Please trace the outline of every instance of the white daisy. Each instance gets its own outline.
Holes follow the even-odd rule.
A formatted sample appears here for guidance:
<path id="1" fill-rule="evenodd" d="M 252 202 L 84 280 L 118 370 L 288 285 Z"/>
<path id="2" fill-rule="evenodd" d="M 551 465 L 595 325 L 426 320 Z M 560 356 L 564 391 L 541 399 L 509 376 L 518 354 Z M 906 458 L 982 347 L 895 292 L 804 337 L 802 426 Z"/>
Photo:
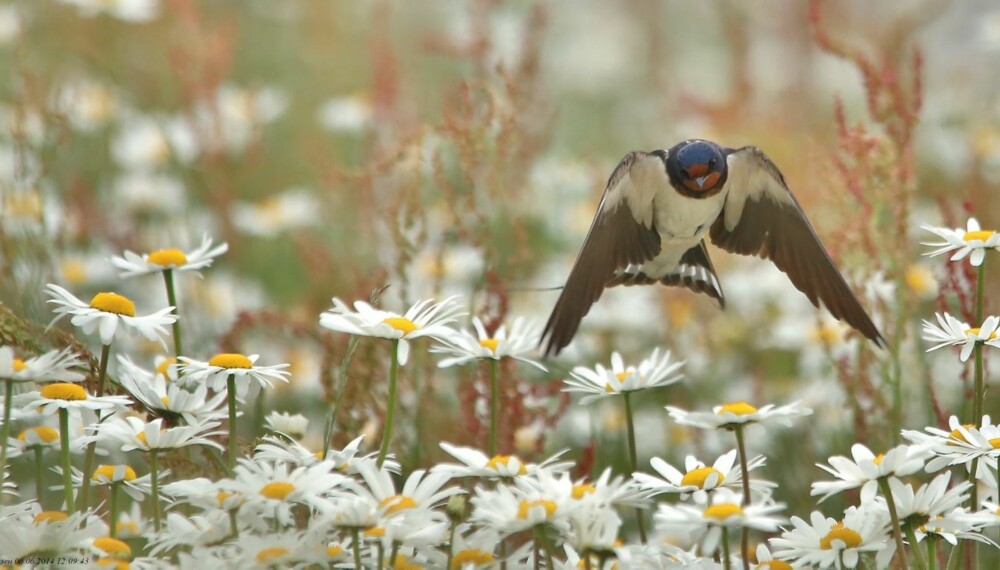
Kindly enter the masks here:
<path id="1" fill-rule="evenodd" d="M 713 412 L 690 412 L 671 406 L 666 407 L 671 417 L 680 424 L 705 429 L 732 429 L 738 425 L 774 423 L 785 426 L 790 425 L 793 419 L 812 414 L 812 409 L 801 406 L 796 402 L 787 405 L 776 407 L 771 404 L 765 405 L 759 409 L 746 402 L 740 401 L 713 407 Z"/>
<path id="2" fill-rule="evenodd" d="M 471 500 L 473 511 L 469 522 L 481 525 L 502 535 L 506 535 L 526 530 L 542 525 L 552 528 L 561 533 L 569 532 L 569 516 L 574 507 L 569 489 L 565 487 L 527 484 L 531 477 L 515 479 L 515 485 L 500 485 L 491 491 L 481 486 L 475 488 L 475 495 Z"/>
<path id="3" fill-rule="evenodd" d="M 387 470 L 376 467 L 374 463 L 364 462 L 358 466 L 359 475 L 366 483 L 371 493 L 381 506 L 385 516 L 392 516 L 413 509 L 429 510 L 438 506 L 448 498 L 465 491 L 456 487 L 442 488 L 451 479 L 450 475 L 438 471 L 430 473 L 419 469 L 408 476 L 401 490 L 397 494 L 391 474 Z"/>
<path id="4" fill-rule="evenodd" d="M 159 10 L 159 0 L 116 0 L 110 2 L 106 0 L 59 0 L 65 4 L 75 6 L 80 15 L 90 18 L 103 14 L 128 22 L 136 23 L 149 21 L 156 18 Z"/>
<path id="5" fill-rule="evenodd" d="M 960 361 L 966 362 L 977 345 L 987 345 L 1000 348 L 1000 339 L 996 330 L 1000 327 L 1000 317 L 994 316 L 987 317 L 980 327 L 970 328 L 968 324 L 960 321 L 949 314 L 936 313 L 937 325 L 927 320 L 923 321 L 922 338 L 927 341 L 937 343 L 926 351 L 930 352 L 940 348 L 951 346 L 961 346 Z"/>
<path id="6" fill-rule="evenodd" d="M 894 553 L 894 544 L 890 539 L 888 513 L 876 508 L 861 509 L 850 506 L 841 522 L 824 516 L 818 510 L 811 513 L 809 523 L 796 516 L 791 517 L 792 529 L 782 533 L 781 537 L 769 539 L 774 557 L 784 560 L 793 560 L 804 566 L 817 565 L 822 568 L 832 568 L 841 562 L 848 568 L 857 568 L 861 553 L 877 551 L 879 560 L 885 559 L 878 567 L 886 567 L 890 556 Z"/>
<path id="7" fill-rule="evenodd" d="M 713 554 L 720 544 L 723 529 L 736 530 L 747 528 L 768 532 L 775 532 L 787 519 L 776 514 L 784 510 L 785 505 L 781 503 L 769 503 L 741 505 L 742 497 L 728 490 L 720 490 L 711 496 L 708 503 L 696 504 L 660 504 L 654 518 L 657 529 L 663 532 L 680 532 L 687 533 L 693 542 L 700 543 L 700 551 L 705 554 Z"/>
<path id="8" fill-rule="evenodd" d="M 219 481 L 219 488 L 229 490 L 243 496 L 245 500 L 240 512 L 242 516 L 259 523 L 263 531 L 270 528 L 270 522 L 258 519 L 265 517 L 276 520 L 285 527 L 293 524 L 292 507 L 299 503 L 328 513 L 331 509 L 330 497 L 334 489 L 341 485 L 352 485 L 347 477 L 332 472 L 332 463 L 322 463 L 291 468 L 286 464 L 278 462 L 252 461 L 241 457 L 234 471 L 234 478 Z"/>
<path id="9" fill-rule="evenodd" d="M 36 410 L 42 415 L 52 415 L 60 409 L 75 410 L 106 411 L 122 411 L 133 403 L 126 396 L 118 396 L 112 395 L 99 397 L 89 395 L 81 385 L 70 383 L 51 383 L 43 386 L 40 391 L 24 394 L 24 401 L 29 402 L 24 406 L 24 410 Z"/>
<path id="10" fill-rule="evenodd" d="M 660 351 L 657 347 L 649 357 L 640 362 L 639 367 L 631 366 L 625 367 L 621 355 L 616 352 L 612 354 L 610 370 L 598 363 L 593 369 L 580 366 L 574 368 L 571 372 L 571 378 L 564 380 L 568 387 L 562 390 L 568 392 L 577 392 L 587 394 L 579 402 L 584 405 L 602 398 L 619 395 L 623 393 L 666 386 L 679 381 L 684 376 L 677 371 L 683 366 L 684 362 L 672 362 L 670 351 L 665 351 L 660 357 Z"/>
<path id="11" fill-rule="evenodd" d="M 236 380 L 237 397 L 243 400 L 250 392 L 260 388 L 271 388 L 273 379 L 287 384 L 290 373 L 283 369 L 290 367 L 288 363 L 266 366 L 258 366 L 255 362 L 260 358 L 258 354 L 245 355 L 236 353 L 222 353 L 214 356 L 207 362 L 195 360 L 187 357 L 180 357 L 184 371 L 183 376 L 185 384 L 204 382 L 211 389 L 217 392 L 225 392 L 227 388 L 227 380 L 230 375 L 234 375 Z"/>
<path id="12" fill-rule="evenodd" d="M 921 228 L 933 233 L 944 240 L 940 242 L 930 242 L 921 244 L 939 248 L 924 255 L 933 256 L 954 251 L 950 259 L 952 261 L 957 261 L 969 257 L 970 264 L 977 267 L 982 264 L 987 250 L 992 249 L 1000 251 L 1000 234 L 994 231 L 981 229 L 978 221 L 974 218 L 969 218 L 965 230 L 944 228 L 925 225 Z"/>
<path id="13" fill-rule="evenodd" d="M 184 271 L 195 271 L 211 266 L 215 258 L 228 251 L 228 244 L 224 242 L 214 247 L 212 238 L 205 234 L 199 247 L 187 252 L 174 248 L 162 249 L 148 253 L 139 254 L 129 251 L 125 251 L 122 257 L 115 256 L 110 259 L 111 264 L 123 271 L 119 277 L 126 278 L 169 270 Z"/>
<path id="14" fill-rule="evenodd" d="M 187 517 L 177 513 L 169 513 L 164 520 L 161 532 L 148 535 L 151 547 L 150 554 L 156 556 L 166 551 L 180 547 L 198 550 L 197 547 L 220 543 L 229 537 L 231 530 L 231 523 L 230 516 L 226 511 L 218 510 L 211 510 L 201 514 Z"/>
<path id="15" fill-rule="evenodd" d="M 287 435 L 293 439 L 302 439 L 307 432 L 308 426 L 308 418 L 301 414 L 292 414 L 285 412 L 272 411 L 265 417 L 265 425 L 269 430 Z"/>
<path id="16" fill-rule="evenodd" d="M 213 436 L 224 435 L 224 431 L 209 431 L 219 426 L 218 421 L 164 428 L 162 418 L 147 422 L 133 416 L 126 417 L 117 417 L 99 424 L 93 430 L 95 434 L 82 438 L 88 441 L 102 441 L 111 440 L 120 445 L 120 451 L 127 452 L 134 450 L 155 451 L 173 449 L 195 445 L 206 445 L 224 451 L 223 446 L 209 438 Z"/>
<path id="17" fill-rule="evenodd" d="M 449 335 L 441 339 L 444 345 L 431 347 L 431 352 L 452 355 L 439 361 L 438 366 L 442 368 L 465 364 L 474 360 L 485 359 L 499 360 L 503 358 L 511 358 L 533 366 L 543 371 L 548 370 L 540 363 L 525 356 L 536 349 L 538 341 L 538 331 L 536 326 L 519 317 L 514 320 L 508 333 L 505 325 L 500 325 L 492 336 L 488 333 L 480 318 L 474 317 L 472 323 L 476 332 L 475 336 L 465 330 L 451 330 Z"/>
<path id="18" fill-rule="evenodd" d="M 72 315 L 71 322 L 74 326 L 78 326 L 86 335 L 98 330 L 102 345 L 110 345 L 121 323 L 149 340 L 163 343 L 163 339 L 168 333 L 165 327 L 174 323 L 178 318 L 172 314 L 173 307 L 166 308 L 145 316 L 136 316 L 134 303 L 129 299 L 114 292 L 101 292 L 94 296 L 89 304 L 85 303 L 60 286 L 49 283 L 46 287 L 48 295 L 52 297 L 48 302 L 57 305 L 55 309 L 56 316 L 49 326 L 54 324 L 67 314 Z"/>
<path id="19" fill-rule="evenodd" d="M 97 467 L 89 476 L 92 486 L 111 485 L 117 485 L 135 501 L 142 501 L 145 496 L 151 494 L 151 475 L 147 474 L 140 477 L 131 466 L 123 464 L 110 465 L 102 464 Z M 84 475 L 81 471 L 75 468 L 71 468 L 71 481 L 74 488 L 83 486 Z M 61 467 L 57 466 L 51 469 L 61 476 L 63 472 Z M 63 484 L 51 486 L 50 489 L 63 491 Z M 165 477 L 169 476 L 171 472 L 163 469 L 158 475 Z"/>
<path id="20" fill-rule="evenodd" d="M 704 494 L 721 487 L 742 488 L 742 474 L 739 468 L 733 469 L 738 452 L 734 449 L 718 457 L 711 467 L 689 454 L 685 459 L 685 469 L 683 473 L 662 459 L 654 456 L 650 461 L 650 465 L 661 477 L 653 476 L 645 473 L 637 472 L 631 476 L 643 489 L 654 495 L 665 493 L 678 493 L 682 495 L 694 494 L 696 500 L 705 501 Z M 750 480 L 750 489 L 765 497 L 776 484 L 755 477 Z M 751 471 L 765 464 L 765 458 L 761 455 L 748 460 L 747 469 Z"/>
<path id="21" fill-rule="evenodd" d="M 108 527 L 102 520 L 91 512 L 68 514 L 61 511 L 44 511 L 37 502 L 26 503 L 27 508 L 15 515 L 3 519 L 3 531 L 0 535 L 0 552 L 11 559 L 20 558 L 44 552 L 53 555 L 68 554 L 77 551 L 79 544 L 90 539 L 107 534 Z"/>
<path id="22" fill-rule="evenodd" d="M 224 407 L 226 403 L 226 392 L 219 392 L 208 398 L 208 386 L 203 383 L 195 385 L 192 390 L 187 389 L 178 382 L 175 374 L 171 374 L 171 368 L 175 370 L 174 359 L 161 359 L 156 372 L 150 372 L 140 367 L 124 356 L 119 356 L 118 383 L 139 403 L 156 416 L 170 418 L 182 418 L 187 424 L 195 424 L 225 418 L 227 413 Z"/>
<path id="23" fill-rule="evenodd" d="M 879 480 L 910 475 L 923 469 L 926 452 L 906 445 L 897 446 L 884 454 L 875 455 L 864 444 L 856 443 L 851 448 L 853 460 L 840 456 L 829 457 L 830 467 L 820 464 L 816 465 L 838 478 L 836 481 L 813 482 L 811 496 L 822 495 L 821 502 L 834 495 L 845 490 L 861 487 L 860 497 L 863 504 L 870 502 L 877 493 Z"/>
<path id="24" fill-rule="evenodd" d="M 0 350 L 0 381 L 19 382 L 38 381 L 79 382 L 87 377 L 76 369 L 84 366 L 84 362 L 69 348 L 49 351 L 41 355 L 24 360 L 15 357 L 13 349 L 4 345 Z"/>
<path id="25" fill-rule="evenodd" d="M 450 297 L 438 303 L 428 300 L 421 301 L 415 304 L 402 315 L 374 308 L 366 302 L 360 301 L 354 302 L 354 312 L 338 298 L 332 298 L 334 307 L 320 315 L 320 326 L 332 330 L 357 335 L 398 340 L 396 359 L 400 365 L 405 365 L 408 360 L 409 350 L 408 340 L 428 336 L 443 342 L 454 333 L 447 325 L 466 312 L 455 301 L 456 297 Z"/>
<path id="26" fill-rule="evenodd" d="M 978 428 L 972 424 L 962 424 L 955 415 L 949 418 L 950 432 L 934 427 L 925 427 L 927 433 L 911 430 L 903 430 L 902 435 L 920 449 L 932 455 L 925 468 L 927 472 L 936 472 L 947 467 L 964 464 L 967 471 L 971 471 L 971 464 L 974 459 L 985 456 L 995 458 L 1000 455 L 1000 426 L 992 425 L 991 416 L 987 415 L 982 417 L 982 425 Z M 986 462 L 980 462 L 977 478 L 986 478 L 984 471 L 989 468 Z"/>
<path id="27" fill-rule="evenodd" d="M 972 484 L 964 480 L 948 490 L 952 472 L 946 472 L 938 475 L 929 483 L 921 485 L 914 493 L 912 486 L 896 479 L 890 479 L 889 484 L 894 500 L 898 517 L 902 526 L 909 524 L 913 526 L 918 541 L 923 541 L 925 536 L 930 534 L 943 539 L 954 546 L 959 539 L 969 539 L 992 544 L 992 541 L 978 532 L 982 524 L 961 505 L 969 498 L 968 492 Z"/>
<path id="28" fill-rule="evenodd" d="M 441 463 L 434 466 L 431 471 L 446 473 L 452 477 L 512 478 L 528 475 L 533 475 L 543 469 L 555 472 L 567 471 L 575 465 L 569 461 L 559 462 L 558 459 L 565 451 L 560 452 L 538 464 L 525 463 L 517 457 L 512 455 L 498 455 L 491 458 L 480 451 L 473 448 L 455 446 L 442 441 L 439 446 L 446 452 L 460 461 L 461 465 L 455 464 Z"/>

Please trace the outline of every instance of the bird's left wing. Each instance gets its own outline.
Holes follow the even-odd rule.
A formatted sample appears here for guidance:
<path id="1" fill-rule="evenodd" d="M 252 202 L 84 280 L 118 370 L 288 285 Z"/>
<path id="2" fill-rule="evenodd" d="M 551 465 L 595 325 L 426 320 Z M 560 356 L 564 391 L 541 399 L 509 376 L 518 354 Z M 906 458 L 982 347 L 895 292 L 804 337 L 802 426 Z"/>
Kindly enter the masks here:
<path id="1" fill-rule="evenodd" d="M 609 283 L 616 271 L 632 264 L 639 264 L 654 258 L 660 252 L 660 237 L 655 228 L 653 201 L 657 188 L 656 179 L 665 177 L 664 161 L 655 154 L 636 151 L 626 155 L 610 176 L 595 217 L 580 252 L 542 334 L 541 343 L 548 339 L 545 354 L 556 354 L 571 341 L 581 321 Z"/>
<path id="2" fill-rule="evenodd" d="M 727 182 L 728 192 L 723 212 L 710 229 L 710 237 L 714 244 L 730 252 L 770 259 L 817 308 L 820 301 L 835 318 L 846 322 L 880 346 L 884 346 L 884 339 L 836 267 L 788 187 L 782 174 L 770 159 L 757 147 L 747 146 L 731 152 L 727 158 L 729 172 Z"/>

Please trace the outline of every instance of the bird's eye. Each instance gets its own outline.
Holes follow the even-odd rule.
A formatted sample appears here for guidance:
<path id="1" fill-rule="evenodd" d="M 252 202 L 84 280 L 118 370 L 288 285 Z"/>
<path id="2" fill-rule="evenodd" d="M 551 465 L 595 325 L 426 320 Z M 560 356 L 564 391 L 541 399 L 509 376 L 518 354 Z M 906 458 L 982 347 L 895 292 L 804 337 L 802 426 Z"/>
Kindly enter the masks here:
<path id="1" fill-rule="evenodd" d="M 715 168 L 718 162 L 717 158 L 712 158 L 709 162 L 708 164 L 709 168 Z"/>

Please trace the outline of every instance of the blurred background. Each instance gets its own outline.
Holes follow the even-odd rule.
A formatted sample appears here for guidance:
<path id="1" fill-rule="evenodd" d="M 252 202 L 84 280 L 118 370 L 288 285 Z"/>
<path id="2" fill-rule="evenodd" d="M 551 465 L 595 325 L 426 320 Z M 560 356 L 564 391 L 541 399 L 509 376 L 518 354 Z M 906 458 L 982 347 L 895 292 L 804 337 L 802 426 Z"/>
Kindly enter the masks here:
<path id="1" fill-rule="evenodd" d="M 335 297 L 356 301 L 389 284 L 377 302 L 397 311 L 420 299 L 456 294 L 492 327 L 521 315 L 544 323 L 558 292 L 535 290 L 561 285 L 582 241 L 610 171 L 629 150 L 667 148 L 687 137 L 709 138 L 725 146 L 757 145 L 779 165 L 824 242 L 891 342 L 878 351 L 810 305 L 770 264 L 710 249 L 729 303 L 724 313 L 705 296 L 657 287 L 610 290 L 594 308 L 574 343 L 542 373 L 505 365 L 505 449 L 530 457 L 568 447 L 581 468 L 624 460 L 619 405 L 577 407 L 559 392 L 570 367 L 605 362 L 614 349 L 634 364 L 659 345 L 686 362 L 687 380 L 647 401 L 640 414 L 640 456 L 709 457 L 732 446 L 727 435 L 695 434 L 668 422 L 661 406 L 666 403 L 700 409 L 743 398 L 759 405 L 799 400 L 816 410 L 815 420 L 747 442 L 782 468 L 782 500 L 801 505 L 820 460 L 862 440 L 874 448 L 890 445 L 898 428 L 940 424 L 962 409 L 970 381 L 954 354 L 924 354 L 919 322 L 944 309 L 971 321 L 970 269 L 924 256 L 922 223 L 962 228 L 973 215 L 987 228 L 1000 226 L 1000 6 L 991 1 L 807 2 L 797 0 L 674 2 L 527 1 L 9 0 L 0 3 L 0 320 L 3 343 L 38 348 L 59 343 L 41 288 L 59 282 L 84 300 L 102 289 L 127 293 L 145 315 L 167 303 L 159 282 L 120 279 L 106 259 L 113 254 L 197 245 L 206 232 L 231 250 L 200 278 L 182 274 L 180 304 L 190 355 L 206 359 L 220 350 L 262 354 L 262 363 L 290 362 L 294 380 L 268 407 L 310 415 L 314 441 L 340 382 L 346 382 L 335 438 L 344 443 L 360 433 L 377 434 L 384 398 L 388 343 L 365 340 L 341 375 L 347 337 L 321 334 L 316 319 Z M 483 434 L 484 370 L 438 370 L 425 349 L 405 368 L 401 439 L 408 468 L 440 459 L 439 440 L 475 445 Z M 164 349 L 137 342 L 129 349 L 152 358 Z M 987 286 L 987 313 L 998 311 L 996 289 Z"/>

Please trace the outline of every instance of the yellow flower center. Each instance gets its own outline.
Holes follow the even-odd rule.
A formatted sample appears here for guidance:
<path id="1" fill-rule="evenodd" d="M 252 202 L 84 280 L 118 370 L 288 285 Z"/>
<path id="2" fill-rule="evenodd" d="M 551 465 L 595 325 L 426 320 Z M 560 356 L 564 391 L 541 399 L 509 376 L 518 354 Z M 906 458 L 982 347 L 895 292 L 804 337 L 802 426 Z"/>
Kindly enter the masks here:
<path id="1" fill-rule="evenodd" d="M 112 292 L 100 292 L 91 299 L 90 307 L 104 312 L 133 317 L 135 316 L 135 306 L 133 302 L 126 297 Z"/>
<path id="2" fill-rule="evenodd" d="M 287 555 L 290 551 L 286 548 L 282 547 L 269 547 L 259 551 L 256 556 L 256 560 L 260 562 L 264 562 Z"/>
<path id="3" fill-rule="evenodd" d="M 223 353 L 213 356 L 209 361 L 209 365 L 230 369 L 249 369 L 253 367 L 253 364 L 249 358 L 243 354 L 231 353 Z"/>
<path id="4" fill-rule="evenodd" d="M 878 465 L 880 465 L 884 459 L 885 458 L 884 454 L 880 453 L 873 458 L 873 464 Z"/>
<path id="5" fill-rule="evenodd" d="M 707 507 L 703 512 L 703 516 L 706 518 L 710 518 L 722 521 L 734 516 L 738 516 L 743 514 L 743 510 L 739 505 L 732 503 L 720 503 Z"/>
<path id="6" fill-rule="evenodd" d="M 384 528 L 379 526 L 375 526 L 365 530 L 363 533 L 366 537 L 371 538 L 382 538 L 385 536 L 386 532 Z"/>
<path id="7" fill-rule="evenodd" d="M 216 499 L 220 506 L 225 503 L 226 500 L 235 495 L 236 494 L 225 491 L 219 491 L 216 495 Z"/>
<path id="8" fill-rule="evenodd" d="M 136 438 L 141 442 L 146 445 L 148 445 L 147 437 L 145 432 L 143 431 L 144 432 L 139 432 L 136 434 Z"/>
<path id="9" fill-rule="evenodd" d="M 186 255 L 180 250 L 175 248 L 156 250 L 148 255 L 148 262 L 165 267 L 170 266 L 180 266 L 187 263 Z"/>
<path id="10" fill-rule="evenodd" d="M 84 389 L 79 385 L 70 383 L 52 383 L 44 386 L 40 392 L 41 397 L 54 400 L 76 401 L 87 400 L 87 395 Z"/>
<path id="11" fill-rule="evenodd" d="M 395 495 L 382 500 L 379 504 L 380 506 L 386 508 L 386 513 L 394 513 L 403 510 L 417 507 L 417 503 L 410 497 L 403 495 Z"/>
<path id="12" fill-rule="evenodd" d="M 790 563 L 780 560 L 771 560 L 757 565 L 756 568 L 759 569 L 782 570 L 794 570 Z"/>
<path id="13" fill-rule="evenodd" d="M 60 522 L 68 519 L 68 514 L 62 511 L 43 511 L 36 514 L 33 520 L 34 524 Z"/>
<path id="14" fill-rule="evenodd" d="M 1000 438 L 993 438 L 989 440 L 988 441 L 992 448 L 996 449 L 1000 449 Z"/>
<path id="15" fill-rule="evenodd" d="M 18 436 L 19 441 L 26 441 L 28 432 L 33 431 L 43 443 L 53 443 L 59 439 L 59 434 L 58 430 L 45 426 L 38 426 L 22 431 Z"/>
<path id="16" fill-rule="evenodd" d="M 724 479 L 723 474 L 713 467 L 700 467 L 692 470 L 685 474 L 681 481 L 681 486 L 697 486 L 700 490 L 704 488 L 705 482 L 710 475 L 714 473 L 717 477 L 716 486 L 721 484 Z"/>
<path id="17" fill-rule="evenodd" d="M 121 480 L 128 481 L 133 481 L 138 477 L 132 467 L 125 465 L 100 465 L 94 472 L 91 479 L 95 481 L 100 481 L 105 479 L 109 481 L 116 481 L 115 476 L 115 471 L 117 467 L 124 467 L 124 474 Z"/>
<path id="18" fill-rule="evenodd" d="M 989 230 L 980 230 L 976 231 L 966 232 L 963 237 L 963 241 L 968 242 L 975 240 L 985 241 L 992 237 L 996 232 Z"/>
<path id="19" fill-rule="evenodd" d="M 270 499 L 282 501 L 290 493 L 296 489 L 293 484 L 286 482 L 272 482 L 264 486 L 260 489 L 259 494 Z"/>
<path id="20" fill-rule="evenodd" d="M 571 492 L 573 499 L 581 499 L 588 494 L 592 494 L 596 493 L 596 488 L 594 485 L 587 483 L 584 484 L 574 485 Z"/>
<path id="21" fill-rule="evenodd" d="M 138 525 L 133 521 L 119 521 L 115 524 L 119 535 L 134 535 L 138 533 Z"/>
<path id="22" fill-rule="evenodd" d="M 976 327 L 972 328 L 966 330 L 964 333 L 978 336 L 982 328 Z M 998 337 L 996 331 L 992 332 L 987 340 L 994 340 Z"/>
<path id="23" fill-rule="evenodd" d="M 421 564 L 408 558 L 404 555 L 398 555 L 393 566 L 393 570 L 423 570 L 425 567 Z"/>
<path id="24" fill-rule="evenodd" d="M 479 549 L 474 548 L 460 551 L 453 556 L 451 566 L 452 569 L 458 569 L 462 568 L 466 565 L 471 564 L 477 567 L 489 564 L 496 560 L 493 554 Z"/>
<path id="25" fill-rule="evenodd" d="M 343 547 L 338 544 L 332 544 L 328 546 L 326 551 L 328 557 L 333 558 L 343 555 L 345 551 Z"/>
<path id="26" fill-rule="evenodd" d="M 125 542 L 109 537 L 99 537 L 93 541 L 93 546 L 105 552 L 107 555 L 118 558 L 118 557 L 123 558 L 131 556 L 131 548 Z"/>
<path id="27" fill-rule="evenodd" d="M 540 499 L 532 501 L 523 500 L 519 503 L 518 516 L 519 519 L 527 519 L 528 515 L 532 508 L 539 506 L 543 507 L 545 511 L 547 520 L 553 516 L 557 508 L 556 503 L 549 500 Z"/>
<path id="28" fill-rule="evenodd" d="M 498 340 L 494 338 L 490 338 L 488 339 L 480 340 L 479 343 L 481 347 L 488 348 L 492 353 L 496 354 L 498 345 Z"/>
<path id="29" fill-rule="evenodd" d="M 169 400 L 168 396 L 162 396 L 161 399 L 162 404 L 165 408 L 169 408 Z"/>
<path id="30" fill-rule="evenodd" d="M 820 539 L 820 549 L 829 550 L 833 548 L 832 544 L 834 540 L 838 540 L 844 543 L 847 548 L 852 548 L 861 544 L 862 538 L 859 533 L 845 526 L 843 522 L 838 522 L 832 526 L 830 530 L 825 536 Z"/>
<path id="31" fill-rule="evenodd" d="M 949 433 L 948 439 L 956 441 L 956 442 L 969 443 L 963 434 L 960 429 L 956 428 Z M 972 424 L 963 424 L 963 427 L 967 429 L 974 429 L 976 425 Z M 957 444 L 950 441 L 948 441 L 947 445 L 954 446 Z"/>
<path id="32" fill-rule="evenodd" d="M 170 379 L 168 372 L 168 368 L 172 365 L 176 364 L 177 362 L 176 358 L 170 357 L 171 358 L 166 358 L 159 363 L 156 368 L 155 373 L 163 376 L 165 380 L 169 381 Z"/>
<path id="33" fill-rule="evenodd" d="M 22 359 L 18 358 L 14 358 L 12 363 L 13 369 L 16 372 L 22 371 L 26 368 L 26 364 Z"/>
<path id="34" fill-rule="evenodd" d="M 502 455 L 497 455 L 490 459 L 486 464 L 486 468 L 499 472 L 500 470 L 499 465 L 509 466 L 511 460 L 513 459 L 518 461 L 519 466 L 517 474 L 520 475 L 525 475 L 527 472 L 525 465 L 516 458 L 517 457 Z"/>
<path id="35" fill-rule="evenodd" d="M 744 401 L 728 403 L 722 406 L 717 413 L 720 415 L 727 413 L 731 413 L 735 415 L 749 415 L 757 412 L 758 409 Z"/>
<path id="36" fill-rule="evenodd" d="M 412 332 L 418 328 L 416 324 L 410 320 L 404 317 L 391 317 L 382 321 L 382 323 L 387 324 L 391 327 L 402 332 L 404 336 Z"/>

